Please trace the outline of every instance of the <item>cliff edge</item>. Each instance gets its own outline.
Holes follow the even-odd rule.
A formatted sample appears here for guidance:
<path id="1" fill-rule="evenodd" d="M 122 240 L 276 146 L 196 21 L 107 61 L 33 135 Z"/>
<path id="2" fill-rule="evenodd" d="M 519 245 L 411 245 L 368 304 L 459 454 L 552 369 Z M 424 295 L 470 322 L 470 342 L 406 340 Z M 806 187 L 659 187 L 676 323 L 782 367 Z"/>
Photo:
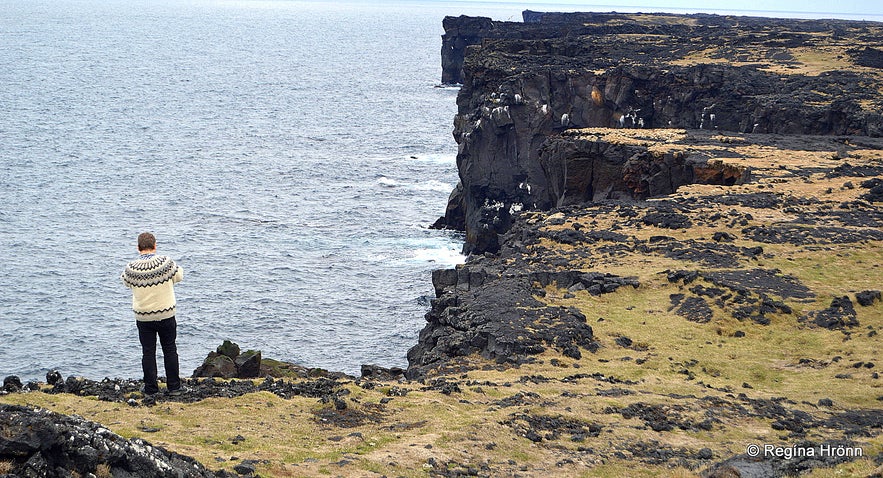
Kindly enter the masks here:
<path id="1" fill-rule="evenodd" d="M 883 24 L 834 20 L 789 20 L 708 15 L 628 14 L 541 14 L 528 12 L 524 15 L 535 23 L 509 23 L 469 17 L 445 18 L 442 55 L 446 80 L 462 80 L 454 126 L 460 183 L 452 194 L 445 216 L 435 225 L 466 231 L 465 253 L 478 254 L 499 250 L 499 235 L 511 228 L 512 214 L 520 210 L 546 210 L 564 204 L 554 182 L 558 175 L 539 159 L 548 138 L 570 129 L 597 127 L 621 129 L 677 128 L 740 133 L 880 136 L 883 131 L 883 73 L 881 61 Z M 630 188 L 622 176 L 629 173 L 609 166 L 592 179 L 595 185 L 584 200 L 641 199 L 668 192 Z"/>

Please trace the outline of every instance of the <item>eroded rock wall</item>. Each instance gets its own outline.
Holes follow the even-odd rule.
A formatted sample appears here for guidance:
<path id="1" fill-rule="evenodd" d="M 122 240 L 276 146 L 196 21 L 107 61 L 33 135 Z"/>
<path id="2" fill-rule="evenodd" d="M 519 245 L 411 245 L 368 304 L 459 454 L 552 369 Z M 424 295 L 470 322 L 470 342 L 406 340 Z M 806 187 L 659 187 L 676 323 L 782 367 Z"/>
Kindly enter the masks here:
<path id="1" fill-rule="evenodd" d="M 680 186 L 691 184 L 704 184 L 727 185 L 742 184 L 750 179 L 750 168 L 727 164 L 714 158 L 713 154 L 653 151 L 645 145 L 625 145 L 608 142 L 599 136 L 593 136 L 586 130 L 573 130 L 573 134 L 566 133 L 549 138 L 540 150 L 538 160 L 545 174 L 550 198 L 555 207 L 574 205 L 611 199 L 641 199 L 674 193 Z"/>
<path id="2" fill-rule="evenodd" d="M 437 225 L 466 230 L 465 253 L 497 252 L 500 234 L 511 227 L 511 214 L 521 209 L 548 209 L 561 203 L 611 197 L 639 199 L 671 191 L 622 187 L 621 183 L 602 184 L 599 178 L 623 179 L 612 172 L 588 178 L 569 177 L 575 183 L 592 183 L 590 198 L 561 194 L 559 184 L 550 184 L 550 164 L 544 164 L 541 152 L 563 147 L 556 138 L 557 145 L 547 145 L 547 140 L 569 129 L 598 127 L 619 128 L 680 128 L 750 133 L 857 135 L 879 136 L 883 131 L 883 117 L 874 105 L 883 106 L 883 98 L 871 68 L 864 69 L 815 71 L 796 56 L 833 38 L 855 41 L 854 58 L 866 56 L 858 46 L 883 30 L 879 24 L 853 22 L 746 19 L 741 24 L 733 17 L 663 15 L 665 21 L 650 14 L 637 19 L 625 15 L 593 14 L 581 19 L 579 28 L 565 29 L 567 17 L 555 17 L 542 27 L 446 18 L 446 31 L 455 32 L 453 25 L 463 25 L 473 38 L 479 35 L 473 27 L 486 25 L 492 34 L 479 45 L 467 46 L 453 134 L 459 146 L 457 161 L 461 184 L 451 197 L 444 220 Z M 593 164 L 614 165 L 623 161 L 618 151 L 608 157 L 605 149 L 594 156 Z M 522 39 L 499 39 L 508 26 Z M 673 171 L 670 176 L 685 178 L 690 175 Z"/>

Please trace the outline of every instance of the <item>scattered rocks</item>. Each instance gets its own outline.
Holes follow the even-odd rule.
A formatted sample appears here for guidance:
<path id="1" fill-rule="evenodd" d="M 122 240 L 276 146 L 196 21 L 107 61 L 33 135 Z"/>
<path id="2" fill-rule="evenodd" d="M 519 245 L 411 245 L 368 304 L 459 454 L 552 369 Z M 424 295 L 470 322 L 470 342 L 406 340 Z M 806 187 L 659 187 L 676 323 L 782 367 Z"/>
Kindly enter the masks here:
<path id="1" fill-rule="evenodd" d="M 757 293 L 771 294 L 785 299 L 789 298 L 806 299 L 815 297 L 812 291 L 807 287 L 800 283 L 798 279 L 792 276 L 781 275 L 781 271 L 773 269 L 753 269 L 749 270 L 741 270 L 706 272 L 702 273 L 703 277 L 716 285 L 730 289 L 742 295 Z"/>
<path id="2" fill-rule="evenodd" d="M 699 284 L 690 288 L 689 292 L 696 295 L 689 295 L 683 292 L 670 295 L 671 307 L 668 309 L 694 322 L 705 323 L 715 318 L 709 300 L 713 300 L 714 305 L 728 312 L 738 320 L 748 320 L 764 325 L 771 323 L 768 314 L 779 313 L 790 314 L 793 310 L 782 301 L 774 299 L 771 294 L 785 298 L 793 297 L 805 299 L 812 297 L 812 292 L 792 277 L 779 275 L 777 270 L 752 269 L 754 270 L 723 270 L 711 272 L 667 271 L 667 277 L 670 282 L 684 281 L 684 285 L 690 284 L 700 277 L 719 287 L 709 287 Z"/>
<path id="3" fill-rule="evenodd" d="M 847 162 L 834 168 L 826 174 L 826 177 L 832 178 L 843 177 L 860 177 L 883 176 L 883 166 L 863 165 L 854 165 Z M 868 187 L 872 187 L 873 183 L 870 183 Z"/>
<path id="4" fill-rule="evenodd" d="M 692 226 L 692 222 L 687 215 L 676 213 L 657 212 L 645 215 L 642 221 L 645 225 L 650 225 L 662 228 L 675 229 L 688 229 Z"/>
<path id="5" fill-rule="evenodd" d="M 364 379 L 384 381 L 394 381 L 405 378 L 404 377 L 405 370 L 398 367 L 385 368 L 377 365 L 369 365 L 363 364 L 361 367 L 361 377 Z"/>
<path id="6" fill-rule="evenodd" d="M 803 437 L 810 428 L 820 425 L 819 421 L 808 413 L 800 410 L 788 408 L 782 404 L 786 399 L 753 399 L 742 396 L 742 401 L 751 406 L 756 416 L 771 420 L 771 427 L 775 430 L 786 430 L 792 432 L 791 437 Z"/>
<path id="7" fill-rule="evenodd" d="M 672 304 L 672 309 L 679 315 L 690 321 L 700 323 L 708 323 L 713 317 L 713 312 L 706 300 L 700 297 L 693 296 L 685 298 L 684 294 L 672 294 L 670 297 Z"/>
<path id="8" fill-rule="evenodd" d="M 319 408 L 312 411 L 314 420 L 318 423 L 325 425 L 331 425 L 342 428 L 352 428 L 360 426 L 368 422 L 373 422 L 378 423 L 382 421 L 384 416 L 382 405 L 366 404 L 356 407 L 351 407 L 343 400 L 339 398 L 335 398 L 328 401 L 329 406 Z"/>
<path id="9" fill-rule="evenodd" d="M 622 277 L 608 273 L 588 272 L 566 270 L 553 272 L 533 272 L 528 275 L 531 281 L 538 282 L 542 288 L 554 283 L 561 288 L 566 288 L 572 291 L 586 290 L 592 295 L 598 295 L 615 292 L 619 288 L 623 286 L 630 286 L 637 289 L 640 285 L 636 277 Z"/>
<path id="10" fill-rule="evenodd" d="M 645 254 L 658 254 L 675 260 L 695 262 L 711 268 L 735 268 L 740 266 L 740 258 L 749 259 L 755 259 L 764 252 L 761 247 L 741 248 L 729 244 L 713 243 L 691 240 L 678 241 L 672 238 L 651 237 L 649 244 L 641 244 L 633 251 Z"/>
<path id="11" fill-rule="evenodd" d="M 667 275 L 668 281 L 674 283 L 683 280 L 683 284 L 688 284 L 696 280 L 701 274 L 697 271 L 693 271 L 680 270 L 676 271 L 664 271 Z"/>
<path id="12" fill-rule="evenodd" d="M 784 201 L 780 194 L 769 192 L 761 193 L 727 193 L 717 196 L 712 196 L 707 199 L 712 202 L 723 205 L 732 206 L 738 205 L 758 209 L 773 209 L 781 207 Z"/>
<path id="13" fill-rule="evenodd" d="M 627 444 L 625 448 L 628 453 L 623 455 L 646 464 L 657 465 L 673 463 L 683 467 L 694 469 L 698 467 L 696 460 L 702 461 L 706 461 L 712 458 L 713 454 L 712 450 L 705 448 L 695 451 L 684 448 L 678 448 L 662 443 L 657 440 L 647 440 Z"/>
<path id="14" fill-rule="evenodd" d="M 454 393 L 462 393 L 461 389 L 456 381 L 450 381 L 443 378 L 439 378 L 431 381 L 427 386 L 422 388 L 423 391 L 434 390 L 446 395 L 450 395 Z"/>
<path id="15" fill-rule="evenodd" d="M 55 379 L 53 387 L 41 390 L 50 394 L 68 393 L 83 396 L 93 396 L 102 401 L 122 402 L 134 405 L 154 405 L 160 402 L 170 401 L 195 402 L 214 397 L 231 398 L 260 391 L 266 391 L 286 399 L 295 396 L 318 398 L 338 395 L 342 389 L 339 379 L 321 377 L 296 381 L 268 377 L 260 383 L 256 384 L 251 380 L 237 380 L 221 381 L 212 377 L 197 379 L 183 379 L 187 392 L 180 395 L 170 395 L 162 393 L 146 397 L 141 393 L 142 381 L 106 378 L 100 381 L 96 381 L 80 377 L 69 377 L 66 381 L 59 380 L 60 374 L 53 370 L 51 378 Z M 39 390 L 39 385 L 35 383 L 25 387 L 25 390 Z M 342 374 L 337 374 L 342 378 L 353 379 Z"/>
<path id="16" fill-rule="evenodd" d="M 777 225 L 753 226 L 741 230 L 743 234 L 748 238 L 755 241 L 770 244 L 783 244 L 788 243 L 794 245 L 832 244 L 845 244 L 862 242 L 868 240 L 883 240 L 883 231 L 869 229 L 859 230 L 838 227 L 824 226 L 807 227 L 801 224 L 781 224 Z"/>
<path id="17" fill-rule="evenodd" d="M 534 442 L 553 441 L 559 439 L 562 435 L 567 436 L 572 442 L 580 442 L 589 437 L 597 437 L 602 432 L 602 426 L 577 419 L 570 419 L 559 416 L 549 416 L 521 413 L 515 413 L 502 424 L 512 427 L 518 435 Z"/>
<path id="18" fill-rule="evenodd" d="M 878 410 L 849 410 L 831 417 L 825 421 L 825 426 L 843 430 L 848 437 L 870 437 L 875 436 L 873 430 L 883 430 L 883 414 Z M 875 433 L 879 434 L 879 431 Z"/>
<path id="19" fill-rule="evenodd" d="M 515 406 L 523 406 L 538 402 L 541 397 L 537 393 L 531 392 L 519 392 L 512 396 L 494 402 L 494 405 L 503 408 Z"/>
<path id="20" fill-rule="evenodd" d="M 624 419 L 638 418 L 654 431 L 658 432 L 669 431 L 673 430 L 677 428 L 684 430 L 711 430 L 713 423 L 711 419 L 700 422 L 693 422 L 680 416 L 676 406 L 668 405 L 653 405 L 639 402 L 620 409 L 611 408 L 607 410 L 607 413 L 620 413 Z"/>

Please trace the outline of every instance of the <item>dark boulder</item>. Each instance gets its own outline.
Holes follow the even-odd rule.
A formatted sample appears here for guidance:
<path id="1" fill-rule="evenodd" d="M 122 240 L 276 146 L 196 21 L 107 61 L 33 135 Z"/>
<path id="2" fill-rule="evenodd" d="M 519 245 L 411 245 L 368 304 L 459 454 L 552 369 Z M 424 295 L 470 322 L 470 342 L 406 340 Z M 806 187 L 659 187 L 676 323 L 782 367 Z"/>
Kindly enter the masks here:
<path id="1" fill-rule="evenodd" d="M 737 238 L 731 234 L 722 231 L 714 232 L 712 239 L 717 242 L 731 242 Z"/>
<path id="2" fill-rule="evenodd" d="M 16 392 L 21 391 L 24 387 L 19 377 L 15 375 L 11 375 L 4 378 L 2 390 L 6 392 Z"/>
<path id="3" fill-rule="evenodd" d="M 254 475 L 256 471 L 255 462 L 252 460 L 244 460 L 233 468 L 235 472 L 244 475 Z M 234 444 L 238 442 L 234 442 Z"/>
<path id="4" fill-rule="evenodd" d="M 193 378 L 202 377 L 233 378 L 237 378 L 237 368 L 235 362 L 229 356 L 220 354 L 216 352 L 210 352 L 201 366 L 194 371 L 192 376 Z"/>
<path id="5" fill-rule="evenodd" d="M 54 370 L 46 373 L 46 383 L 51 386 L 54 386 L 59 383 L 63 383 L 63 377 L 58 370 Z"/>
<path id="6" fill-rule="evenodd" d="M 252 350 L 240 352 L 239 344 L 226 340 L 214 352 L 210 352 L 202 364 L 193 373 L 192 377 L 241 378 L 258 378 L 271 369 L 262 366 L 262 355 L 260 351 Z M 281 363 L 272 361 L 275 368 L 281 369 Z"/>
<path id="7" fill-rule="evenodd" d="M 237 378 L 256 378 L 260 376 L 261 370 L 261 351 L 248 350 L 237 357 L 234 361 L 237 371 Z"/>
<path id="8" fill-rule="evenodd" d="M 881 301 L 881 291 L 877 290 L 866 290 L 856 294 L 856 299 L 859 304 L 864 307 L 872 306 L 876 302 Z"/>

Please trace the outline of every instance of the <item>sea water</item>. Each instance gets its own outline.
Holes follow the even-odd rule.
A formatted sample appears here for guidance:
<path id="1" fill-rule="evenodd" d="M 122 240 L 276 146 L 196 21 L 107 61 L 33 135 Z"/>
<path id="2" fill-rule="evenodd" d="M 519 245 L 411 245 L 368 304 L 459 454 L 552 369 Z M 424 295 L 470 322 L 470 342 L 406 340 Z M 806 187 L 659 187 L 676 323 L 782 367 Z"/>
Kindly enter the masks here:
<path id="1" fill-rule="evenodd" d="M 156 233 L 159 253 L 169 255 L 185 269 L 185 280 L 178 285 L 178 343 L 182 374 L 187 375 L 225 338 L 276 359 L 356 374 L 363 363 L 406 367 L 405 351 L 416 343 L 432 291 L 430 270 L 462 263 L 460 235 L 427 228 L 443 211 L 447 196 L 457 181 L 456 146 L 451 136 L 457 89 L 439 87 L 442 17 L 470 12 L 468 7 L 439 4 L 314 3 L 290 1 L 75 1 L 1 0 L 0 5 L 0 335 L 0 377 L 15 373 L 25 379 L 42 379 L 48 370 L 89 377 L 140 377 L 140 352 L 129 292 L 118 278 L 126 262 L 137 257 L 135 238 L 142 230 Z"/>

